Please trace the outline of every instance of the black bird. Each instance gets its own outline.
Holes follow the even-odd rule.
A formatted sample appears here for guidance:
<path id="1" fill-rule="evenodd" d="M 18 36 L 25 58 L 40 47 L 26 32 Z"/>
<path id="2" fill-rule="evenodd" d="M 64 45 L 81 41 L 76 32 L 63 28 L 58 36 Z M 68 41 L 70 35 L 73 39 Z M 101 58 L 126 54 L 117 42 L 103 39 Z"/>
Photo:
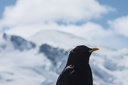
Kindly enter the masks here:
<path id="1" fill-rule="evenodd" d="M 100 50 L 97 48 L 88 48 L 87 46 L 81 45 L 76 47 L 72 50 L 71 50 L 69 55 L 67 63 L 64 69 L 58 78 L 56 85 L 93 85 L 93 80 L 92 73 L 91 69 L 89 65 L 89 60 L 90 56 L 93 51 Z"/>

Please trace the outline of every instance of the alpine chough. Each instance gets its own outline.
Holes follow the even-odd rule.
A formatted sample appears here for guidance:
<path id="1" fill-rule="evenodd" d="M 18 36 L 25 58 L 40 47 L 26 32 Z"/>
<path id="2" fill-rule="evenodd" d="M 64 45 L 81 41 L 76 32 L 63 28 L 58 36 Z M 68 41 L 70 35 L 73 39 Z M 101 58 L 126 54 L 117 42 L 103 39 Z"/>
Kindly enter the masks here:
<path id="1" fill-rule="evenodd" d="M 89 64 L 89 60 L 90 56 L 93 51 L 100 50 L 97 48 L 90 48 L 86 46 L 82 45 L 76 47 L 72 50 L 71 50 L 69 54 L 67 63 L 64 69 L 58 78 L 57 83 L 56 81 L 56 85 L 93 85 L 93 81 L 92 72 Z"/>

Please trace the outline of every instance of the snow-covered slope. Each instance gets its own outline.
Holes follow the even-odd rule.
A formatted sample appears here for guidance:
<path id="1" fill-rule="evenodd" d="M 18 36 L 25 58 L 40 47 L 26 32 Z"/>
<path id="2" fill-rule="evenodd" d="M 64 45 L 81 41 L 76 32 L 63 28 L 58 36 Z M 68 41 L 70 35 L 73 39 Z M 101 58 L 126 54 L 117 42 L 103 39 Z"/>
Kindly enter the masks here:
<path id="1" fill-rule="evenodd" d="M 66 63 L 67 57 L 68 57 L 68 53 L 71 49 L 77 45 L 82 44 L 92 47 L 97 46 L 97 45 L 93 43 L 88 40 L 69 34 L 63 32 L 52 30 L 45 30 L 43 31 L 38 33 L 34 35 L 27 40 L 24 39 L 18 36 L 13 36 L 5 34 L 3 36 L 1 40 L 0 38 L 0 85 L 55 85 L 57 77 L 62 70 Z M 93 72 L 94 80 L 94 85 L 127 85 L 128 83 L 128 61 L 128 49 L 117 50 L 113 50 L 107 49 L 99 45 L 100 49 L 99 51 L 93 53 L 90 59 L 90 64 Z M 14 37 L 13 39 L 11 38 Z"/>
<path id="2" fill-rule="evenodd" d="M 92 45 L 92 42 L 83 38 L 77 36 L 67 33 L 61 31 L 53 30 L 44 30 L 40 32 L 39 32 L 32 36 L 27 40 L 29 40 L 36 43 L 37 45 L 41 45 L 42 43 L 46 43 L 55 47 L 61 47 L 59 48 L 69 49 L 73 48 L 73 47 L 81 44 L 85 44 L 89 46 L 91 46 L 95 44 L 93 43 Z"/>

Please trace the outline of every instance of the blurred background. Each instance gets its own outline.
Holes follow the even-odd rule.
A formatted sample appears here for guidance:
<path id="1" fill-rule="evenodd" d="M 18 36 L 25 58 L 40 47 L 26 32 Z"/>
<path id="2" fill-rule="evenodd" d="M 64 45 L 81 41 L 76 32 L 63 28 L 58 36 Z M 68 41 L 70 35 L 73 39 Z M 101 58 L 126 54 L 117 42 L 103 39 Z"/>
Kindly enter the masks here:
<path id="1" fill-rule="evenodd" d="M 69 51 L 78 45 L 85 45 L 89 47 L 98 47 L 101 49 L 98 51 L 93 53 L 90 59 L 90 63 L 93 73 L 94 81 L 94 85 L 127 85 L 128 81 L 128 43 L 128 9 L 127 0 L 67 0 L 0 0 L 0 81 L 1 85 L 55 85 L 58 76 L 64 67 L 66 63 Z"/>

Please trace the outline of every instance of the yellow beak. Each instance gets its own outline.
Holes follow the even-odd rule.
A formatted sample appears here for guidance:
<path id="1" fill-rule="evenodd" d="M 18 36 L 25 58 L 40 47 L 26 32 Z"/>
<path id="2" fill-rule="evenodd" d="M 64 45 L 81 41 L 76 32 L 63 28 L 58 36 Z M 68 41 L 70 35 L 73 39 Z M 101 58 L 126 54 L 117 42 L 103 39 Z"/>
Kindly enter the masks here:
<path id="1" fill-rule="evenodd" d="M 91 48 L 93 49 L 89 50 L 89 54 L 90 53 L 94 51 L 99 50 L 99 48 Z"/>

